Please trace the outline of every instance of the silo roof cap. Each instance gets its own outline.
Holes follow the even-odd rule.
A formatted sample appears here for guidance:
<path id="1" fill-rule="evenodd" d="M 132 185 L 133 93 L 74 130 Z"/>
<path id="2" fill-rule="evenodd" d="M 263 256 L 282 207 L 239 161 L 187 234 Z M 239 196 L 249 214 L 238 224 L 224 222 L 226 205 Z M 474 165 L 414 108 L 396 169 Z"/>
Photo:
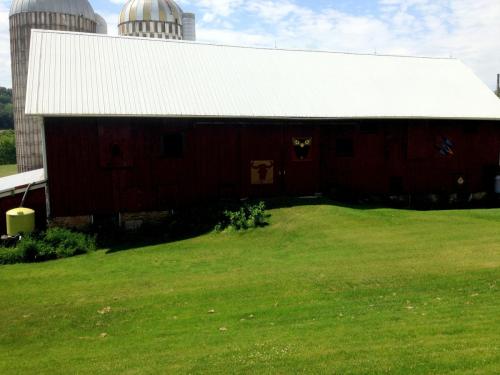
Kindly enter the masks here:
<path id="1" fill-rule="evenodd" d="M 81 15 L 90 20 L 95 20 L 95 17 L 93 9 L 88 0 L 13 0 L 10 10 L 10 16 L 20 13 L 27 12 L 49 12 L 67 14 L 79 16 Z"/>
<path id="2" fill-rule="evenodd" d="M 150 21 L 173 22 L 177 21 L 182 23 L 182 16 L 183 12 L 179 5 L 174 0 L 129 0 L 123 7 L 120 16 L 119 23 L 133 22 L 138 21 Z"/>

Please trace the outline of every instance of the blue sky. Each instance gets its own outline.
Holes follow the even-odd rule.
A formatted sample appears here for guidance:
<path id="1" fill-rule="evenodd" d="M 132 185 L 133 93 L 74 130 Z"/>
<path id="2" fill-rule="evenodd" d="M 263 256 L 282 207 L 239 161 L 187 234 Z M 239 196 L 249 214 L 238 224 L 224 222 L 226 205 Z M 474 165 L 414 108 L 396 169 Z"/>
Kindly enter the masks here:
<path id="1" fill-rule="evenodd" d="M 178 0 L 183 10 L 197 13 L 197 40 L 230 44 L 263 46 L 284 48 L 317 49 L 350 52 L 447 57 L 455 57 L 464 61 L 492 89 L 496 82 L 496 73 L 500 73 L 500 0 L 271 0 Z M 0 86 L 10 86 L 10 68 L 8 22 L 8 11 L 11 0 L 0 0 Z M 90 0 L 95 10 L 106 18 L 110 34 L 116 34 L 118 15 L 126 0 Z"/>

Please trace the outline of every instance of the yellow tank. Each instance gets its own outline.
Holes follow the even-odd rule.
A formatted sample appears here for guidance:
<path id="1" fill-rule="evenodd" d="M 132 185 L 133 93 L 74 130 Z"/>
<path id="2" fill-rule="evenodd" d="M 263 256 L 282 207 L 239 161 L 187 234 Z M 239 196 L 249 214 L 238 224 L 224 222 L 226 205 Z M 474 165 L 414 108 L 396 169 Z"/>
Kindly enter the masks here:
<path id="1" fill-rule="evenodd" d="M 34 231 L 35 227 L 35 211 L 28 208 L 20 207 L 7 211 L 6 215 L 7 231 L 7 236 L 13 236 L 17 235 L 21 233 L 30 233 Z"/>

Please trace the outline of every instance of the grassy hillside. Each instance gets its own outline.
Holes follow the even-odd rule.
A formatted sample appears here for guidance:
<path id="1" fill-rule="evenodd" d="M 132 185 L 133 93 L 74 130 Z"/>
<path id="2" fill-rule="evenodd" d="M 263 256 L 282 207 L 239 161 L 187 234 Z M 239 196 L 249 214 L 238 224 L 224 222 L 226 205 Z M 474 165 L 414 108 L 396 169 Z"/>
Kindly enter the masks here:
<path id="1" fill-rule="evenodd" d="M 209 234 L 178 242 L 114 252 L 105 251 L 60 261 L 0 267 L 0 373 L 78 374 L 239 373 L 319 373 L 358 374 L 377 373 L 416 374 L 492 374 L 500 371 L 500 292 L 500 210 L 421 212 L 386 209 L 357 209 L 326 204 L 273 209 L 270 226 L 245 233 Z"/>
<path id="2" fill-rule="evenodd" d="M 15 164 L 9 164 L 5 165 L 0 165 L 0 177 L 3 177 L 18 173 L 17 172 L 17 165 Z"/>

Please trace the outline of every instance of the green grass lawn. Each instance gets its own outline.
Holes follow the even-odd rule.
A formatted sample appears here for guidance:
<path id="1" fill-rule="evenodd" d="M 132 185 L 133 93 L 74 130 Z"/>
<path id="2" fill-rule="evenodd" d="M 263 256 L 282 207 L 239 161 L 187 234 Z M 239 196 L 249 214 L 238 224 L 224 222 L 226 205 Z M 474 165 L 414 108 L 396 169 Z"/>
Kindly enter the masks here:
<path id="1" fill-rule="evenodd" d="M 0 177 L 3 177 L 15 174 L 17 173 L 17 165 L 15 164 L 9 164 L 5 165 L 0 165 Z"/>
<path id="2" fill-rule="evenodd" d="M 500 210 L 473 210 L 426 212 L 386 209 L 357 209 L 327 204 L 297 206 L 272 210 L 271 226 L 243 233 L 208 234 L 187 240 L 117 252 L 102 251 L 66 260 L 0 267 L 0 374 L 116 374 L 225 373 L 426 374 L 492 374 L 500 372 Z"/>

